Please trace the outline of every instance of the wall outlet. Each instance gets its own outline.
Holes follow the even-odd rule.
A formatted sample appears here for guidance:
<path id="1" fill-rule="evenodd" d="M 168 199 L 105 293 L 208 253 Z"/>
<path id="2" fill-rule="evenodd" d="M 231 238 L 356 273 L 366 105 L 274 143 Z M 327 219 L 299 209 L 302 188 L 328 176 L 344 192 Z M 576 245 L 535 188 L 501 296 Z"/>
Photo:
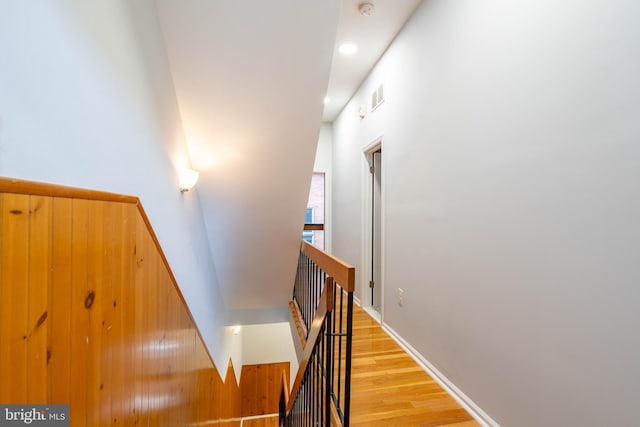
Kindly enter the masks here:
<path id="1" fill-rule="evenodd" d="M 397 303 L 401 308 L 404 304 L 404 290 L 400 288 L 398 288 L 397 291 Z"/>

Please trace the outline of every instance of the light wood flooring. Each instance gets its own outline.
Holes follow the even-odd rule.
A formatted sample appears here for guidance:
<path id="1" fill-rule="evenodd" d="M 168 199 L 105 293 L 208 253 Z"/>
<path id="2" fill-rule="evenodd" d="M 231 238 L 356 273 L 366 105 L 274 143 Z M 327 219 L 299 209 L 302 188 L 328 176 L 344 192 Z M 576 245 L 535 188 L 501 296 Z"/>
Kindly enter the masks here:
<path id="1" fill-rule="evenodd" d="M 439 426 L 456 427 L 475 427 L 480 425 L 391 338 L 369 314 L 358 306 L 354 307 L 351 410 L 351 427 L 370 426 L 410 426 L 435 427 Z"/>
<path id="2" fill-rule="evenodd" d="M 480 427 L 478 423 L 389 336 L 369 314 L 358 306 L 354 306 L 351 412 L 351 427 L 408 427 L 412 426 L 429 427 Z M 243 427 L 276 427 L 278 417 L 269 419 L 243 420 Z"/>

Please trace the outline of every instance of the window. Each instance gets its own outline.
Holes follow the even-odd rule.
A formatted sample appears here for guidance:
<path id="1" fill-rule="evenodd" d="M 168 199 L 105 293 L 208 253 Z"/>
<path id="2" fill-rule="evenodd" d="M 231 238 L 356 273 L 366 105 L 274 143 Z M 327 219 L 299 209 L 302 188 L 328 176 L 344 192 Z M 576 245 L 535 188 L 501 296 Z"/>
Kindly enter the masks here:
<path id="1" fill-rule="evenodd" d="M 313 231 L 308 231 L 304 230 L 303 233 L 302 239 L 311 244 L 314 244 L 314 238 L 313 240 L 314 234 L 313 236 Z"/>
<path id="2" fill-rule="evenodd" d="M 311 244 L 314 244 L 314 235 L 313 231 L 309 230 L 304 230 L 303 233 L 303 240 L 304 240 Z M 305 225 L 312 224 L 313 224 L 313 210 L 314 210 L 311 206 L 306 209 L 305 221 Z"/>
<path id="3" fill-rule="evenodd" d="M 314 172 L 312 178 L 305 218 L 305 225 L 302 238 L 306 241 L 321 249 L 324 249 L 324 222 L 325 200 L 325 173 Z"/>

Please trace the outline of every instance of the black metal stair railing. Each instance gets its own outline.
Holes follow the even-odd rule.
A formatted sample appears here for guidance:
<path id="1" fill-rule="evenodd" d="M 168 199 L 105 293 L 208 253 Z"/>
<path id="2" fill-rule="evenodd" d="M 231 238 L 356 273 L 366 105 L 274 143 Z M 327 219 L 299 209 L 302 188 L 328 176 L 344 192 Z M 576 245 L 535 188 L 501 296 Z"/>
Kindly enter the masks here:
<path id="1" fill-rule="evenodd" d="M 349 426 L 350 405 L 353 299 L 355 269 L 303 241 L 300 253 L 292 303 L 302 323 L 304 354 L 296 380 L 290 394 L 285 384 L 281 395 L 280 408 L 280 425 L 289 426 Z"/>

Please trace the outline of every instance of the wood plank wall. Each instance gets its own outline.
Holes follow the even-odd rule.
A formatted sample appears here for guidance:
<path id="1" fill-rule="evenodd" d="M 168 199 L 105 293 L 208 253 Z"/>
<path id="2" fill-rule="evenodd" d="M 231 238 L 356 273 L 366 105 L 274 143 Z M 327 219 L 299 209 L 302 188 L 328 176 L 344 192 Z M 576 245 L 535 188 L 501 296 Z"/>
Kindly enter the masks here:
<path id="1" fill-rule="evenodd" d="M 241 381 L 240 385 L 242 400 L 242 416 L 246 417 L 262 415 L 274 414 L 278 413 L 279 407 L 279 402 L 283 372 L 286 378 L 290 378 L 290 362 L 283 362 L 281 363 L 276 363 L 249 365 L 243 365 L 241 373 Z"/>
<path id="2" fill-rule="evenodd" d="M 70 403 L 71 426 L 144 425 L 162 426 L 215 425 L 238 426 L 241 412 L 241 396 L 231 364 L 223 382 L 215 368 L 139 204 L 125 201 L 44 196 L 45 191 L 34 191 L 32 195 L 7 191 L 6 179 L 0 188 L 0 403 Z"/>

